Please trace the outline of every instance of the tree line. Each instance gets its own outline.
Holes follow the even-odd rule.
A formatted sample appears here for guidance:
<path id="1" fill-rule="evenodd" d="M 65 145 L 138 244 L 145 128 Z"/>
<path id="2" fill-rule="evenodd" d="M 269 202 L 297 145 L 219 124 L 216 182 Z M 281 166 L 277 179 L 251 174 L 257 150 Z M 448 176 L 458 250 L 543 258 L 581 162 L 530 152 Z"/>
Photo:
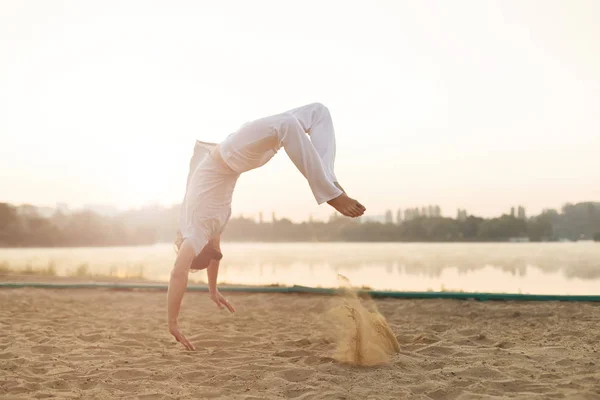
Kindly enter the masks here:
<path id="1" fill-rule="evenodd" d="M 398 223 L 362 222 L 333 215 L 328 222 L 311 221 L 296 223 L 284 218 L 262 223 L 245 217 L 232 218 L 224 234 L 223 240 L 236 241 L 265 241 L 269 242 L 286 241 L 415 242 L 494 242 L 515 240 L 542 241 L 573 240 L 600 240 L 600 203 L 585 202 L 576 204 L 567 204 L 559 211 L 547 210 L 536 216 L 522 219 L 509 214 L 487 219 L 471 215 L 460 219 L 439 216 L 422 216 Z M 16 206 L 0 202 L 0 246 L 7 247 L 105 246 L 142 245 L 173 241 L 177 227 L 178 206 L 168 207 L 154 207 L 120 213 L 113 216 L 102 216 L 89 211 L 67 213 L 56 212 L 50 216 L 41 216 L 33 206 Z"/>

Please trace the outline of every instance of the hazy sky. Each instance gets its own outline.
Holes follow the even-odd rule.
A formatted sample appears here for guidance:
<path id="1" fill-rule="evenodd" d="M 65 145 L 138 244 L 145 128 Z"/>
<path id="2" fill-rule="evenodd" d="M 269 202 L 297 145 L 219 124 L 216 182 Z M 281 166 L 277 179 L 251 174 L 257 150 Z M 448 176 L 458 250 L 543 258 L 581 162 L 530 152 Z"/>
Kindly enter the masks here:
<path id="1" fill-rule="evenodd" d="M 439 203 L 444 214 L 454 216 L 458 207 L 480 215 L 495 215 L 521 203 L 532 213 L 566 203 L 600 198 L 600 1 L 397 1 L 147 1 L 0 1 L 0 201 L 46 205 L 65 202 L 75 208 L 87 203 L 135 207 L 151 203 L 170 204 L 181 201 L 194 139 L 218 142 L 244 122 L 318 100 L 332 111 L 338 140 L 336 174 L 347 191 L 367 206 L 369 214 L 381 214 L 387 209 Z M 265 167 L 241 176 L 234 198 L 234 215 L 276 211 L 278 215 L 299 219 L 328 216 L 332 210 L 326 205 L 317 207 L 306 182 L 282 151 Z"/>

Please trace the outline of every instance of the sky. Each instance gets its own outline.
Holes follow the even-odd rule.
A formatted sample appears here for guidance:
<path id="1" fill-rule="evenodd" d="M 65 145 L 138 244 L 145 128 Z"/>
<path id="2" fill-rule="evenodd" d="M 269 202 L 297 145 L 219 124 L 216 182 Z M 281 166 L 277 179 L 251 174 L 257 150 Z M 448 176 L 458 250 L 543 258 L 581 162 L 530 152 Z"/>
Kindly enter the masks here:
<path id="1" fill-rule="evenodd" d="M 366 206 L 368 215 L 384 214 L 385 210 L 438 204 L 446 216 L 455 216 L 457 207 L 482 216 L 498 215 L 520 204 L 532 214 L 570 202 L 600 201 L 600 29 L 600 2 L 594 0 L 440 1 L 312 1 L 32 1 L 0 1 L 0 202 L 49 206 L 67 202 L 72 209 L 89 204 L 111 204 L 121 209 L 180 203 L 184 194 L 188 165 L 195 140 L 219 142 L 245 122 L 313 102 L 321 102 L 331 110 L 337 137 L 336 175 L 348 193 Z M 233 200 L 233 215 L 255 216 L 260 212 L 293 219 L 326 218 L 334 211 L 325 204 L 318 207 L 304 179 L 282 151 L 265 166 L 241 176 Z"/>

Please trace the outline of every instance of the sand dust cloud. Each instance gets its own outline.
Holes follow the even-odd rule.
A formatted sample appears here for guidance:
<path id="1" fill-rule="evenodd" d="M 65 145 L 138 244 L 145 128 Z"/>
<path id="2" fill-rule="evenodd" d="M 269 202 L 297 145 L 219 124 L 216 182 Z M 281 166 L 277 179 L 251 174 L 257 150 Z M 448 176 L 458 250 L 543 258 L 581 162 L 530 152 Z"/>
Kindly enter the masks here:
<path id="1" fill-rule="evenodd" d="M 323 322 L 325 333 L 335 345 L 333 358 L 341 363 L 359 366 L 375 366 L 389 363 L 392 355 L 400 351 L 400 345 L 384 317 L 378 312 L 375 302 L 370 299 L 358 297 L 356 290 L 352 289 L 348 279 L 340 275 L 339 280 L 341 284 L 340 295 L 335 297 L 331 308 L 326 314 Z"/>

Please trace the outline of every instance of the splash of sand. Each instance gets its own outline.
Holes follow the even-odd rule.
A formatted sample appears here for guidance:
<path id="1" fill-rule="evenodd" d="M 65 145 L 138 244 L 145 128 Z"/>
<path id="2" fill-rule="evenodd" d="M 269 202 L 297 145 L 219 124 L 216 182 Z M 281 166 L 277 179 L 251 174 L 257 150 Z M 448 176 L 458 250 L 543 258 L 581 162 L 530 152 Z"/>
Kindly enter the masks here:
<path id="1" fill-rule="evenodd" d="M 342 363 L 358 366 L 375 366 L 389 363 L 392 355 L 400 351 L 399 343 L 385 319 L 378 311 L 374 302 L 368 298 L 360 298 L 356 291 L 352 289 L 348 279 L 340 275 L 339 278 L 341 285 L 340 295 L 335 298 L 332 309 L 326 314 L 327 328 L 327 333 L 335 344 L 334 359 Z"/>

